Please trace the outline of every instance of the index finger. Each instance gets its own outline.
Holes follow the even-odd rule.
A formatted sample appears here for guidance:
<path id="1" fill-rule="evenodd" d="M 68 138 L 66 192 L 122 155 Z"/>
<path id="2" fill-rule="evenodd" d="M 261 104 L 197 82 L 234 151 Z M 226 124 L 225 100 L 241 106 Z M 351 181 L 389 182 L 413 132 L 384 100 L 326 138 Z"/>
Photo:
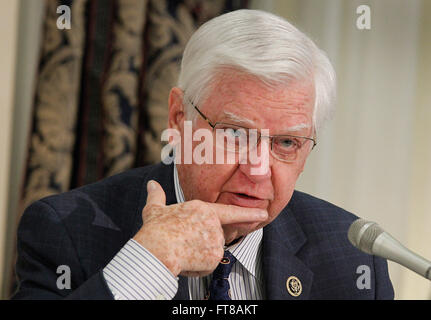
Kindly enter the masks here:
<path id="1" fill-rule="evenodd" d="M 232 205 L 221 204 L 217 203 L 211 203 L 210 205 L 218 216 L 221 224 L 223 225 L 228 224 L 248 222 L 254 222 L 263 221 L 268 218 L 268 213 L 266 210 L 255 208 L 249 208 Z"/>

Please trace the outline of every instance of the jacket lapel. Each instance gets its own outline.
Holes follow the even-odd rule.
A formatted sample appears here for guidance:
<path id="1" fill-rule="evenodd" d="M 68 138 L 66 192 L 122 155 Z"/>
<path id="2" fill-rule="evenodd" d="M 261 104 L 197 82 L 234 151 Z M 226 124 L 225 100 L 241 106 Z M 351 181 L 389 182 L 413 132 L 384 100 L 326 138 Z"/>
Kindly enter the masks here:
<path id="1" fill-rule="evenodd" d="M 313 273 L 302 260 L 295 255 L 299 250 L 307 241 L 306 237 L 289 207 L 286 207 L 273 222 L 264 228 L 263 239 L 263 270 L 266 294 L 266 299 L 271 300 L 294 300 L 298 299 L 303 300 L 308 299 L 311 289 L 313 277 Z M 299 279 L 302 289 L 301 293 L 296 297 L 288 292 L 287 285 L 287 280 L 292 276 Z"/>

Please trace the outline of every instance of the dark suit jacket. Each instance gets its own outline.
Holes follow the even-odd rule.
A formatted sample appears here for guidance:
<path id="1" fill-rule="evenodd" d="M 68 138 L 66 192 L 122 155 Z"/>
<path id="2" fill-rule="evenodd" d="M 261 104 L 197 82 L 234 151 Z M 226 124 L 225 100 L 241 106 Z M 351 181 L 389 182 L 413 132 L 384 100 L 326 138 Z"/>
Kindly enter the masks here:
<path id="1" fill-rule="evenodd" d="M 158 181 L 166 192 L 167 204 L 176 203 L 173 179 L 173 166 L 161 164 L 135 169 L 71 191 L 37 201 L 27 208 L 20 222 L 18 233 L 18 256 L 16 271 L 19 278 L 19 288 L 13 299 L 114 299 L 102 274 L 103 269 L 130 238 L 134 236 L 142 225 L 141 212 L 146 202 L 146 182 L 151 179 Z M 329 203 L 301 192 L 295 191 L 288 205 L 273 222 L 263 229 L 263 269 L 267 299 L 393 299 L 394 293 L 388 274 L 386 260 L 362 253 L 351 245 L 347 238 L 348 227 L 357 217 Z M 369 289 L 359 289 L 356 284 L 361 274 L 355 273 L 360 265 L 367 265 L 371 272 L 371 285 Z M 71 271 L 71 289 L 58 289 L 57 280 L 63 273 L 56 273 L 59 265 L 67 265 Z M 292 275 L 298 277 L 302 284 L 302 294 L 298 297 L 291 296 L 286 288 L 286 280 Z M 188 299 L 187 278 L 181 277 L 176 299 Z"/>

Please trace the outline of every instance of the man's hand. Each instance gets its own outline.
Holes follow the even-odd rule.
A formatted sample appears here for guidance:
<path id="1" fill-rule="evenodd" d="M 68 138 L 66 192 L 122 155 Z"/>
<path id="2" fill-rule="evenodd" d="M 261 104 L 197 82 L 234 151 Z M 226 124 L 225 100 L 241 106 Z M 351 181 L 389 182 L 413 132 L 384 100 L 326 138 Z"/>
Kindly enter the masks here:
<path id="1" fill-rule="evenodd" d="M 166 198 L 163 188 L 156 182 L 152 180 L 147 184 L 148 197 L 142 213 L 143 225 L 133 239 L 138 242 L 148 250 L 156 257 L 176 276 L 180 274 L 187 276 L 203 276 L 211 273 L 216 268 L 224 253 L 225 240 L 222 226 L 227 224 L 265 221 L 269 215 L 265 210 L 213 203 L 208 203 L 198 200 L 187 201 L 183 203 L 166 206 Z"/>

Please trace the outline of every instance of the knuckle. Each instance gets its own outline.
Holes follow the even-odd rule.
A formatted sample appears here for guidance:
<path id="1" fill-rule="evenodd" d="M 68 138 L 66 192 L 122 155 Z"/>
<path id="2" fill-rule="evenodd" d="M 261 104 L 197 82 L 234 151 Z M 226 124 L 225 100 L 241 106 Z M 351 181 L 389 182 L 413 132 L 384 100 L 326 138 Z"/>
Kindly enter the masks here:
<path id="1" fill-rule="evenodd" d="M 204 202 L 200 200 L 192 200 L 183 204 L 183 207 L 184 211 L 188 212 L 189 215 L 196 215 L 202 218 L 205 214 L 207 210 L 205 210 Z"/>
<path id="2" fill-rule="evenodd" d="M 216 233 L 218 237 L 218 240 L 224 240 L 224 231 L 222 227 L 221 226 L 220 224 L 215 230 Z"/>
<path id="3" fill-rule="evenodd" d="M 205 224 L 214 231 L 218 231 L 217 225 L 218 227 L 220 224 L 218 218 L 214 215 L 206 213 L 204 217 Z"/>
<path id="4" fill-rule="evenodd" d="M 225 242 L 224 234 L 222 233 L 221 233 L 217 242 L 220 247 L 222 251 L 223 252 L 224 252 L 224 249 L 223 249 Z M 223 253 L 221 254 L 223 255 Z"/>
<path id="5" fill-rule="evenodd" d="M 222 258 L 223 258 L 224 254 L 224 249 L 222 247 L 218 247 L 218 249 L 216 251 L 216 256 L 215 256 L 217 260 L 217 265 Z"/>
<path id="6" fill-rule="evenodd" d="M 211 269 L 215 269 L 218 265 L 221 259 L 223 258 L 224 252 L 223 248 L 219 247 L 216 247 L 211 250 L 210 250 L 208 263 Z"/>
<path id="7" fill-rule="evenodd" d="M 211 230 L 212 234 L 216 241 L 218 241 L 222 236 L 223 238 L 224 231 L 223 233 L 223 229 L 219 226 L 215 227 L 212 227 Z"/>
<path id="8" fill-rule="evenodd" d="M 194 200 L 188 201 L 188 205 L 192 208 L 190 209 L 194 209 L 196 210 L 202 208 L 204 203 L 203 201 L 196 199 Z"/>

